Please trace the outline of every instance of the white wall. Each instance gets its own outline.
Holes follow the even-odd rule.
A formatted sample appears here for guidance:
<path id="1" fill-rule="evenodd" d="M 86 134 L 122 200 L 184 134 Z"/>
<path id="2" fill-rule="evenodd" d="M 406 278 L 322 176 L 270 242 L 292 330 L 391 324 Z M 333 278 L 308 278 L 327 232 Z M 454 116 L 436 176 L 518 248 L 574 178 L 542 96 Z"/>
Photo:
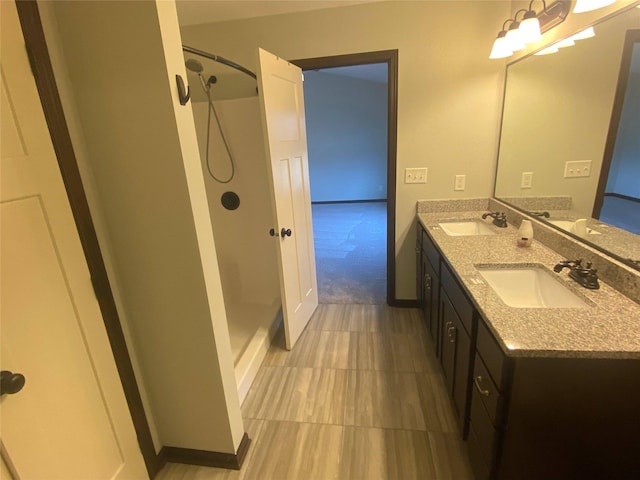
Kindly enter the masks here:
<path id="1" fill-rule="evenodd" d="M 231 453 L 236 451 L 243 433 L 217 263 L 191 109 L 178 105 L 174 74 L 185 75 L 174 3 L 166 2 L 54 2 L 53 13 L 59 29 L 59 47 L 66 60 L 68 80 L 64 110 L 84 148 L 80 148 L 83 174 L 90 173 L 91 180 L 84 184 L 91 190 L 92 208 L 97 210 L 99 237 L 110 254 L 110 279 L 115 287 L 121 317 L 127 321 L 139 367 L 150 413 L 157 429 L 156 444 Z"/>
<path id="2" fill-rule="evenodd" d="M 215 106 L 236 164 L 236 174 L 229 184 L 222 184 L 215 181 L 206 170 L 205 155 L 208 102 L 193 103 L 192 107 L 203 165 L 203 169 L 225 302 L 266 305 L 270 307 L 280 302 L 275 240 L 268 235 L 268 230 L 276 225 L 272 221 L 272 211 L 258 97 L 232 100 L 216 101 Z M 209 161 L 213 173 L 220 179 L 228 179 L 231 172 L 230 162 L 212 113 Z M 240 201 L 239 208 L 231 211 L 224 208 L 220 200 L 223 192 L 232 191 L 238 194 Z M 200 88 L 198 84 L 191 88 Z"/>
<path id="3" fill-rule="evenodd" d="M 366 200 L 387 199 L 387 98 L 388 86 L 386 82 L 377 82 L 317 71 L 307 71 L 305 75 L 304 88 L 311 195 L 312 202 L 323 201 Z"/>
<path id="4" fill-rule="evenodd" d="M 492 194 L 502 90 L 504 63 L 489 60 L 488 55 L 498 27 L 508 15 L 511 4 L 501 1 L 427 1 L 423 2 L 399 1 L 368 4 L 323 10 L 185 27 L 181 29 L 185 44 L 224 56 L 255 71 L 258 46 L 284 58 L 297 59 L 391 49 L 399 49 L 397 185 L 396 238 L 396 294 L 399 299 L 415 298 L 415 209 L 417 199 L 487 197 Z M 429 167 L 429 179 L 427 185 L 404 185 L 403 180 L 405 167 Z M 467 174 L 467 186 L 465 192 L 453 192 L 455 174 Z"/>

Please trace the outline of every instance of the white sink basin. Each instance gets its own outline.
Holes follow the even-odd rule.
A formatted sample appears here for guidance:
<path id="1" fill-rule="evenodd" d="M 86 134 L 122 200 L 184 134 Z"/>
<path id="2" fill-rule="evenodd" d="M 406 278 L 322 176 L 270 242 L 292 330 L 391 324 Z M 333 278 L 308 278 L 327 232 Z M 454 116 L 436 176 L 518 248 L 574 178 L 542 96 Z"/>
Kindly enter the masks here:
<path id="1" fill-rule="evenodd" d="M 477 270 L 498 295 L 508 306 L 518 308 L 583 308 L 588 306 L 581 298 L 563 285 L 554 275 L 556 275 L 543 267 L 527 266 L 508 268 L 502 268 L 478 266 Z"/>
<path id="2" fill-rule="evenodd" d="M 491 229 L 491 227 L 481 220 L 467 220 L 463 221 L 443 221 L 438 224 L 448 236 L 487 235 L 494 235 L 497 233 Z"/>
<path id="3" fill-rule="evenodd" d="M 560 220 L 547 220 L 548 222 L 561 228 L 571 233 L 577 233 L 575 228 L 576 224 L 576 221 Z M 602 234 L 597 231 L 587 227 L 585 232 L 588 234 Z"/>

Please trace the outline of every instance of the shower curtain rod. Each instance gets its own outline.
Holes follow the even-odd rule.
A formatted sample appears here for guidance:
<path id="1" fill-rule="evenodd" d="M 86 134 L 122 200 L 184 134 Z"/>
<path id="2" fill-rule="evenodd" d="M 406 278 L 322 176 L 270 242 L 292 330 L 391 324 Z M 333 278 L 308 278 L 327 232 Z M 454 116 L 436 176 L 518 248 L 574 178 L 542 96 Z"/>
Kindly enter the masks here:
<path id="1" fill-rule="evenodd" d="M 183 51 L 198 55 L 228 66 L 238 70 L 250 76 L 255 79 L 257 79 L 256 74 L 242 66 L 223 57 L 218 56 L 189 46 L 183 45 Z"/>

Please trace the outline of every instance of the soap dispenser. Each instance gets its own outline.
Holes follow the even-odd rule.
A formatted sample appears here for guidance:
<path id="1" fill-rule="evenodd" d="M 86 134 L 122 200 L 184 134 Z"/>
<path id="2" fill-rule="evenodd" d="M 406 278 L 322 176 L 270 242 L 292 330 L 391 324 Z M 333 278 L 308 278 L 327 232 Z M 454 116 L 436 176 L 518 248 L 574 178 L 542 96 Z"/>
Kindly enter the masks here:
<path id="1" fill-rule="evenodd" d="M 517 245 L 520 247 L 527 247 L 531 246 L 533 238 L 533 230 L 532 225 L 530 220 L 523 219 L 519 228 L 517 235 Z"/>

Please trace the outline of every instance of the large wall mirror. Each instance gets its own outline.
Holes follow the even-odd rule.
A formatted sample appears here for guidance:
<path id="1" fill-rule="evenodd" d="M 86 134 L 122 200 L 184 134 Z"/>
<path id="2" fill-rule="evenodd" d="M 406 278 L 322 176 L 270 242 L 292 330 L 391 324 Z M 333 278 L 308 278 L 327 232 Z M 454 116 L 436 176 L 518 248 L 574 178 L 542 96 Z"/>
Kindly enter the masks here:
<path id="1" fill-rule="evenodd" d="M 575 42 L 574 46 L 559 49 L 557 53 L 545 55 L 531 55 L 508 65 L 495 191 L 496 197 L 525 212 L 543 214 L 538 218 L 552 225 L 640 270 L 640 8 L 629 8 L 594 25 L 595 36 Z"/>

